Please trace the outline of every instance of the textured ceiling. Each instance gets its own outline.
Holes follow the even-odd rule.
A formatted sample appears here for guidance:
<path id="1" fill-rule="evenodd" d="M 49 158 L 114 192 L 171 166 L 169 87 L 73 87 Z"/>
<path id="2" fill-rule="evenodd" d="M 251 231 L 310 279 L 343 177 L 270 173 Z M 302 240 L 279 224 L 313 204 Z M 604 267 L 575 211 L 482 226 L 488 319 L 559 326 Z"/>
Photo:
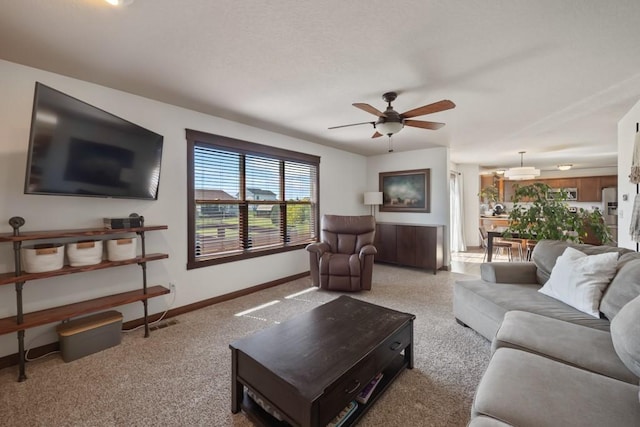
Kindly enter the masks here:
<path id="1" fill-rule="evenodd" d="M 617 122 L 640 98 L 640 3 L 636 0 L 544 0 L 430 1 L 331 0 L 227 1 L 201 0 L 136 0 L 128 7 L 113 8 L 103 0 L 0 0 L 0 58 L 6 59 L 296 137 L 366 155 L 387 153 L 387 138 L 370 139 L 374 131 L 371 125 L 328 130 L 332 126 L 376 120 L 373 116 L 350 105 L 362 101 L 384 111 L 383 93 L 394 90 L 400 94 L 393 105 L 400 112 L 444 99 L 455 101 L 456 109 L 417 118 L 447 123 L 440 131 L 406 128 L 392 138 L 395 152 L 449 145 L 452 161 L 491 167 L 507 167 L 519 165 L 518 151 L 526 150 L 525 164 L 553 170 L 558 163 L 571 163 L 580 168 L 617 165 Z"/>

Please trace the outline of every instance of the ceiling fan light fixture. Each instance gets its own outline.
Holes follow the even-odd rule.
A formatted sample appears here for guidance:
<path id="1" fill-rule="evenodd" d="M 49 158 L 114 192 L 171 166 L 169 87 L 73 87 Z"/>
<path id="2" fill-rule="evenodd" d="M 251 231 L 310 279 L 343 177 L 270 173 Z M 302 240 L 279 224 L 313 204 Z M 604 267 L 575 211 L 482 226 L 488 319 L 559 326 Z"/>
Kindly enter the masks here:
<path id="1" fill-rule="evenodd" d="M 512 180 L 528 180 L 540 176 L 540 170 L 530 166 L 526 167 L 523 166 L 523 157 L 524 151 L 519 152 L 521 159 L 521 163 L 520 167 L 516 167 L 506 170 L 504 174 L 505 178 Z"/>
<path id="2" fill-rule="evenodd" d="M 398 133 L 403 127 L 403 122 L 392 122 L 386 121 L 384 122 L 376 123 L 375 126 L 376 129 L 380 134 L 389 136 Z"/>
<path id="3" fill-rule="evenodd" d="M 573 165 L 571 164 L 560 164 L 562 165 L 558 165 L 557 168 L 562 171 L 566 171 L 572 168 Z"/>

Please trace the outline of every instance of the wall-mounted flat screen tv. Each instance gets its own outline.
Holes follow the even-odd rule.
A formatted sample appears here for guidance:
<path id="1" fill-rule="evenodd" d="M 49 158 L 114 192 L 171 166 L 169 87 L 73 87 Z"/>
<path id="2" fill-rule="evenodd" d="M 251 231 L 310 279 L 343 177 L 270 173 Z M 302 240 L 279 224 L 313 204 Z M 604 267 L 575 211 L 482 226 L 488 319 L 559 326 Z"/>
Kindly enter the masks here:
<path id="1" fill-rule="evenodd" d="M 163 136 L 37 82 L 35 87 L 24 194 L 66 195 L 144 199 L 157 200 L 160 176 Z"/>

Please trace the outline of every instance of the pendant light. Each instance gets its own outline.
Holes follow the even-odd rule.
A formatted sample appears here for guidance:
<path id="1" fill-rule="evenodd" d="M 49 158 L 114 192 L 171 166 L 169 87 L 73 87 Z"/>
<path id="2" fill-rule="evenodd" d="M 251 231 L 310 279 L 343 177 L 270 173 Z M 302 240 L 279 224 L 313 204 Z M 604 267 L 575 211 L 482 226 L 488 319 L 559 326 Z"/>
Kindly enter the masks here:
<path id="1" fill-rule="evenodd" d="M 532 179 L 540 175 L 540 170 L 530 166 L 526 167 L 523 166 L 523 154 L 526 152 L 524 151 L 519 152 L 521 158 L 520 167 L 511 168 L 506 171 L 504 175 L 506 179 L 513 180 L 527 180 Z"/>

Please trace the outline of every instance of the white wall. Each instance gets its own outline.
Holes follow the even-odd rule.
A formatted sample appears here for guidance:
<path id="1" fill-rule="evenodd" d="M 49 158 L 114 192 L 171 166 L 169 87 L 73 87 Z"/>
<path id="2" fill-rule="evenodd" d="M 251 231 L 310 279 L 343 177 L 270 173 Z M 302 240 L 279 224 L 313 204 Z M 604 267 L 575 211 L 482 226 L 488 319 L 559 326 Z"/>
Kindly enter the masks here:
<path id="1" fill-rule="evenodd" d="M 430 169 L 430 184 L 431 197 L 430 201 L 431 213 L 424 213 L 376 212 L 378 222 L 392 222 L 412 224 L 437 225 L 444 225 L 444 263 L 447 267 L 450 263 L 449 242 L 449 148 L 435 148 L 428 149 L 386 154 L 367 158 L 367 191 L 376 191 L 379 187 L 379 173 L 419 169 Z"/>
<path id="2" fill-rule="evenodd" d="M 185 128 L 193 129 L 320 156 L 320 213 L 364 214 L 368 212 L 361 199 L 368 186 L 366 159 L 361 156 L 273 133 L 78 80 L 0 60 L 0 83 L 2 90 L 0 107 L 0 232 L 12 232 L 7 220 L 13 216 L 23 216 L 26 221 L 23 231 L 94 227 L 101 226 L 102 217 L 122 217 L 134 212 L 145 216 L 146 225 L 167 224 L 168 231 L 147 232 L 147 251 L 168 253 L 170 259 L 148 263 L 148 282 L 153 285 L 175 283 L 177 291 L 173 307 L 177 307 L 303 272 L 309 269 L 307 253 L 303 250 L 289 252 L 187 271 L 186 141 Z M 158 201 L 146 201 L 58 196 L 24 195 L 23 191 L 34 88 L 36 80 L 40 82 L 165 136 L 159 197 Z M 141 269 L 135 265 L 28 282 L 24 289 L 25 312 L 33 311 L 137 288 L 141 286 Z M 0 318 L 15 315 L 15 291 L 12 285 L 0 286 Z M 26 341 L 37 338 L 31 345 L 39 346 L 56 340 L 53 325 L 27 330 Z M 0 271 L 7 272 L 13 270 L 13 252 L 10 244 L 1 244 L 0 249 Z M 14 334 L 0 336 L 0 357 L 17 351 L 17 341 Z M 125 315 L 125 321 L 141 317 L 142 305 L 137 303 L 117 308 Z M 172 296 L 150 299 L 150 314 L 166 310 Z"/>
<path id="3" fill-rule="evenodd" d="M 631 183 L 629 179 L 636 132 L 636 125 L 640 120 L 640 100 L 618 123 L 618 216 L 618 246 L 636 250 L 636 243 L 631 238 L 629 230 L 636 192 L 636 185 Z M 623 200 L 626 194 L 627 200 Z"/>

